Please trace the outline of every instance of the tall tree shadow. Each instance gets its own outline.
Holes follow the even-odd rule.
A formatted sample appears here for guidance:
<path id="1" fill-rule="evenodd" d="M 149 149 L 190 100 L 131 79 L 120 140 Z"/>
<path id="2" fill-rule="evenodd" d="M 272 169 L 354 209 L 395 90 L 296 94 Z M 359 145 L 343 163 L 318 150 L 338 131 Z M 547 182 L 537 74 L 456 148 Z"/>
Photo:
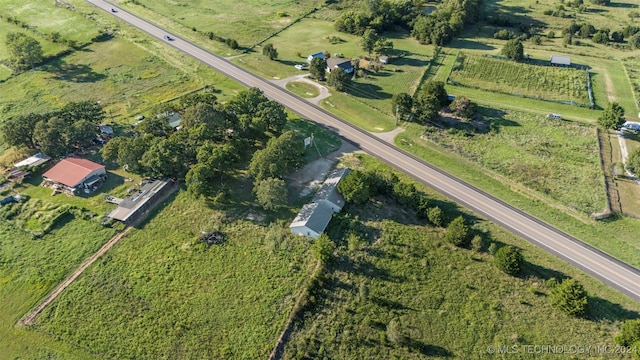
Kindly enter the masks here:
<path id="1" fill-rule="evenodd" d="M 90 66 L 83 64 L 70 64 L 61 59 L 54 61 L 49 65 L 45 69 L 52 74 L 53 79 L 79 83 L 93 83 L 105 79 L 106 75 L 93 71 Z"/>

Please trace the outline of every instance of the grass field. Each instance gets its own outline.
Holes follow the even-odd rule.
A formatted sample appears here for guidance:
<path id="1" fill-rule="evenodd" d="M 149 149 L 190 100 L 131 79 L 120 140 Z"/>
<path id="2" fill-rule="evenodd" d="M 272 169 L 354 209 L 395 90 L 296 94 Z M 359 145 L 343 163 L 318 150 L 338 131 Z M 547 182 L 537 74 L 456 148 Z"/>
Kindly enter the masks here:
<path id="1" fill-rule="evenodd" d="M 90 254 L 96 251 L 114 233 L 113 229 L 103 228 L 95 221 L 72 218 L 55 228 L 47 235 L 34 241 L 28 233 L 17 230 L 4 221 L 0 221 L 0 301 L 0 354 L 5 358 L 92 359 L 91 353 L 73 348 L 68 344 L 57 341 L 43 333 L 22 328 L 14 328 L 15 323 L 50 290 Z"/>
<path id="2" fill-rule="evenodd" d="M 274 224 L 270 227 L 230 216 L 224 212 L 210 209 L 204 201 L 195 201 L 182 192 L 174 201 L 140 229 L 136 230 L 81 277 L 43 314 L 38 328 L 83 349 L 89 349 L 103 357 L 128 358 L 265 358 L 271 350 L 295 301 L 294 293 L 310 270 L 311 259 L 305 255 L 309 243 L 291 234 L 285 224 Z M 225 244 L 209 246 L 197 240 L 203 232 L 220 231 L 225 235 Z"/>
<path id="3" fill-rule="evenodd" d="M 637 316 L 638 306 L 614 291 L 594 282 L 579 272 L 529 244 L 482 221 L 476 227 L 491 231 L 484 236 L 503 244 L 510 244 L 521 248 L 527 261 L 522 276 L 509 277 L 495 268 L 491 255 L 453 248 L 442 241 L 442 230 L 423 225 L 388 199 L 378 197 L 379 203 L 355 207 L 349 205 L 343 210 L 362 221 L 368 232 L 373 233 L 357 250 L 349 250 L 342 241 L 335 259 L 329 266 L 323 288 L 315 292 L 316 303 L 298 325 L 285 351 L 285 359 L 300 358 L 301 354 L 320 359 L 382 358 L 387 359 L 422 359 L 426 357 L 478 359 L 494 357 L 487 353 L 487 346 L 535 344 L 612 344 L 618 322 L 629 316 Z M 570 318 L 550 306 L 545 281 L 552 277 L 575 277 L 587 286 L 593 306 L 587 320 Z M 398 324 L 399 331 L 406 339 L 404 346 L 390 340 L 388 327 L 393 318 Z M 387 167 L 368 157 L 358 155 L 365 167 L 388 171 Z M 384 208 L 389 217 L 372 217 L 380 213 L 379 208 Z"/>
<path id="4" fill-rule="evenodd" d="M 62 39 L 75 41 L 78 45 L 86 43 L 99 34 L 99 30 L 91 19 L 87 18 L 77 11 L 73 11 L 62 6 L 55 6 L 55 2 L 43 0 L 35 0 L 27 2 L 16 0 L 3 0 L 0 12 L 3 16 L 10 16 L 17 19 L 33 28 L 40 33 L 49 35 L 55 32 L 59 33 Z M 3 21 L 2 28 L 8 25 Z"/>
<path id="5" fill-rule="evenodd" d="M 594 128 L 564 121 L 548 120 L 544 117 L 522 112 L 510 111 L 506 112 L 485 108 L 481 111 L 483 125 L 491 128 L 486 133 L 467 136 L 458 132 L 430 128 L 424 135 L 427 139 L 462 155 L 471 161 L 499 174 L 510 180 L 542 193 L 566 206 L 586 213 L 599 212 L 605 207 L 605 190 L 602 181 L 596 137 Z M 456 127 L 462 127 L 466 124 L 460 124 Z"/>
<path id="6" fill-rule="evenodd" d="M 303 2 L 290 0 L 281 0 L 259 1 L 253 0 L 240 2 L 231 0 L 217 1 L 213 4 L 207 1 L 190 1 L 188 4 L 165 0 L 144 1 L 144 7 L 154 12 L 158 15 L 168 18 L 190 30 L 193 26 L 200 32 L 211 32 L 224 38 L 232 38 L 237 40 L 241 47 L 251 47 L 266 37 L 280 30 L 313 9 L 321 6 L 323 2 L 316 0 Z M 135 9 L 125 0 L 122 5 Z"/>
<path id="7" fill-rule="evenodd" d="M 28 31 L 17 25 L 8 23 L 0 20 L 0 60 L 4 61 L 8 59 L 9 53 L 6 44 L 6 37 L 8 33 L 15 32 L 23 33 L 37 40 L 41 46 L 45 57 L 54 55 L 65 49 L 63 45 L 53 43 L 36 34 Z M 0 66 L 0 80 L 8 78 L 12 71 L 3 66 Z"/>
<path id="8" fill-rule="evenodd" d="M 313 98 L 319 95 L 319 92 L 317 86 L 301 81 L 291 81 L 286 84 L 286 88 L 290 91 L 299 96 L 305 98 Z"/>
<path id="9" fill-rule="evenodd" d="M 459 54 L 453 66 L 449 79 L 454 84 L 504 93 L 521 95 L 528 97 L 550 100 L 573 102 L 582 105 L 589 105 L 589 99 L 587 91 L 587 80 L 585 71 L 571 68 L 563 68 L 547 66 L 537 66 L 486 57 L 469 56 L 464 54 Z"/>

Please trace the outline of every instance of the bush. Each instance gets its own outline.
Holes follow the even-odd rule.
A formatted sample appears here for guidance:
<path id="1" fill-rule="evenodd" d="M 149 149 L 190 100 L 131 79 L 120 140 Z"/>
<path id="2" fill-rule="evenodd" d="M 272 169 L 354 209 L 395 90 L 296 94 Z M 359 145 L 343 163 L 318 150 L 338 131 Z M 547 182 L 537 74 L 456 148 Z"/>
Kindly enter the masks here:
<path id="1" fill-rule="evenodd" d="M 361 204 L 369 200 L 372 195 L 371 192 L 369 179 L 366 173 L 356 170 L 354 170 L 338 184 L 338 189 L 340 193 L 348 202 L 352 202 L 356 204 Z"/>
<path id="2" fill-rule="evenodd" d="M 582 285 L 574 279 L 569 279 L 552 288 L 550 295 L 550 300 L 552 305 L 570 316 L 579 317 L 583 317 L 587 314 L 588 308 L 588 296 Z"/>
<path id="3" fill-rule="evenodd" d="M 514 38 L 515 36 L 515 34 L 511 31 L 506 29 L 502 29 L 497 31 L 496 31 L 493 36 L 496 39 L 504 40 L 508 40 Z"/>
<path id="4" fill-rule="evenodd" d="M 432 224 L 439 227 L 443 225 L 443 211 L 437 206 L 435 207 L 429 208 L 427 211 L 427 218 L 431 224 Z"/>
<path id="5" fill-rule="evenodd" d="M 496 251 L 494 259 L 494 262 L 497 268 L 510 275 L 515 275 L 519 273 L 521 269 L 524 258 L 519 249 L 515 247 L 511 246 L 504 246 Z"/>
<path id="6" fill-rule="evenodd" d="M 615 341 L 618 345 L 625 346 L 632 346 L 640 341 L 640 319 L 636 319 L 632 320 L 628 320 L 623 323 L 621 328 L 621 332 L 615 337 Z"/>
<path id="7" fill-rule="evenodd" d="M 483 249 L 483 245 L 484 241 L 482 237 L 480 235 L 476 235 L 472 238 L 471 243 L 472 249 L 477 252 L 481 252 Z"/>
<path id="8" fill-rule="evenodd" d="M 334 243 L 328 238 L 326 234 L 322 234 L 320 237 L 315 240 L 311 247 L 312 256 L 317 259 L 326 264 L 331 258 L 333 254 L 335 247 Z"/>
<path id="9" fill-rule="evenodd" d="M 634 148 L 629 155 L 628 160 L 626 166 L 629 171 L 636 175 L 640 175 L 640 148 Z"/>
<path id="10" fill-rule="evenodd" d="M 451 243 L 456 246 L 460 247 L 464 247 L 468 246 L 469 238 L 469 227 L 465 223 L 463 216 L 459 216 L 451 222 L 447 227 L 445 234 L 445 240 Z"/>

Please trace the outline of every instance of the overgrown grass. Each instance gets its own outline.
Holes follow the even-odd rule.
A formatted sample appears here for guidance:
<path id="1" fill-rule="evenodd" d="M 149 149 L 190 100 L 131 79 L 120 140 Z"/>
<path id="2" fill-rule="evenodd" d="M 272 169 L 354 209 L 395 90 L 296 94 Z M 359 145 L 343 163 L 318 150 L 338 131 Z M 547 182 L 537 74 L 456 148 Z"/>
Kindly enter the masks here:
<path id="1" fill-rule="evenodd" d="M 330 97 L 320 102 L 320 106 L 332 113 L 368 131 L 379 132 L 392 131 L 395 127 L 395 119 L 388 115 L 366 105 L 366 104 L 352 100 L 349 95 L 342 93 L 335 93 Z"/>
<path id="2" fill-rule="evenodd" d="M 491 255 L 453 247 L 442 240 L 442 230 L 428 226 L 387 198 L 379 197 L 377 202 L 358 207 L 349 205 L 343 210 L 363 222 L 363 230 L 357 231 L 362 241 L 357 249 L 349 248 L 341 234 L 333 239 L 339 246 L 335 260 L 329 264 L 324 286 L 314 293 L 314 305 L 298 325 L 285 351 L 285 359 L 299 358 L 303 354 L 316 359 L 350 358 L 421 359 L 426 357 L 480 359 L 495 356 L 487 352 L 488 346 L 538 344 L 614 344 L 613 339 L 618 330 L 618 321 L 637 316 L 638 305 L 611 289 L 605 287 L 539 249 L 483 221 L 477 222 L 476 229 L 484 231 L 485 240 L 521 247 L 527 262 L 520 277 L 509 277 L 495 268 Z M 549 289 L 544 283 L 551 278 L 575 277 L 589 290 L 592 306 L 587 319 L 570 318 L 551 306 L 548 297 Z M 385 172 L 390 169 L 367 156 L 357 155 L 363 167 Z M 399 323 L 398 330 L 405 341 L 393 342 L 389 325 L 394 318 Z M 432 197 L 451 213 L 456 206 L 431 193 Z"/>
<path id="3" fill-rule="evenodd" d="M 395 139 L 396 145 L 424 159 L 430 163 L 519 208 L 610 254 L 634 266 L 640 266 L 640 242 L 637 235 L 640 231 L 640 224 L 637 220 L 626 217 L 616 217 L 603 221 L 594 221 L 584 214 L 566 207 L 550 198 L 541 195 L 485 169 L 463 157 L 452 153 L 433 143 L 420 139 L 425 128 L 410 124 L 405 132 L 399 134 Z"/>
<path id="4" fill-rule="evenodd" d="M 292 235 L 284 224 L 274 224 L 270 227 L 226 215 L 223 211 L 212 210 L 204 201 L 195 201 L 182 192 L 175 200 L 141 228 L 133 233 L 91 268 L 58 299 L 42 316 L 39 328 L 81 348 L 93 351 L 103 357 L 130 358 L 265 358 L 271 350 L 295 301 L 294 294 L 311 268 L 312 262 L 306 254 L 309 242 Z M 218 230 L 225 236 L 225 244 L 208 246 L 198 241 L 199 235 Z"/>
<path id="5" fill-rule="evenodd" d="M 587 214 L 600 211 L 605 208 L 606 200 L 605 190 L 602 178 L 595 130 L 591 127 L 565 121 L 547 120 L 542 116 L 538 116 L 523 112 L 511 111 L 506 112 L 483 108 L 481 112 L 483 120 L 475 125 L 481 128 L 481 134 L 461 130 L 472 126 L 468 123 L 458 123 L 448 130 L 430 128 L 424 133 L 425 138 L 462 155 L 469 160 L 501 175 L 510 180 L 542 193 L 560 202 L 570 208 L 577 209 Z"/>
<path id="6" fill-rule="evenodd" d="M 502 93 L 515 94 L 547 100 L 569 101 L 588 106 L 589 102 L 587 91 L 587 80 L 585 71 L 571 68 L 563 68 L 548 66 L 537 66 L 484 57 L 471 56 L 463 54 L 459 54 L 449 78 L 452 83 L 472 87 L 485 89 Z"/>
<path id="7" fill-rule="evenodd" d="M 306 147 L 306 161 L 307 163 L 320 157 L 324 157 L 340 148 L 342 141 L 336 136 L 322 129 L 316 125 L 308 121 L 298 118 L 290 118 L 286 126 L 287 129 L 297 130 L 304 138 L 313 137 L 313 145 Z"/>
<path id="8" fill-rule="evenodd" d="M 90 352 L 82 351 L 39 332 L 23 328 L 13 328 L 17 321 L 34 306 L 39 302 L 41 298 L 64 278 L 70 272 L 114 234 L 114 230 L 101 227 L 97 222 L 73 218 L 62 226 L 54 228 L 52 232 L 35 241 L 28 234 L 13 227 L 5 221 L 0 221 L 0 314 L 0 354 L 6 358 L 41 358 L 88 359 L 93 358 Z"/>

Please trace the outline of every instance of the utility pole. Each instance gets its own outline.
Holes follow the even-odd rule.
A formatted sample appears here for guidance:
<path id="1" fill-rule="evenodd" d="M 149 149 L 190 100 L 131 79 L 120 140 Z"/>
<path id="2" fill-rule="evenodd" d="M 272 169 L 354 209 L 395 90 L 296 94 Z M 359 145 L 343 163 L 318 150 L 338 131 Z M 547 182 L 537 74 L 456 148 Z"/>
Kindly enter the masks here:
<path id="1" fill-rule="evenodd" d="M 395 121 L 395 125 L 397 128 L 398 124 L 398 118 L 399 106 L 400 105 L 396 104 Z"/>

